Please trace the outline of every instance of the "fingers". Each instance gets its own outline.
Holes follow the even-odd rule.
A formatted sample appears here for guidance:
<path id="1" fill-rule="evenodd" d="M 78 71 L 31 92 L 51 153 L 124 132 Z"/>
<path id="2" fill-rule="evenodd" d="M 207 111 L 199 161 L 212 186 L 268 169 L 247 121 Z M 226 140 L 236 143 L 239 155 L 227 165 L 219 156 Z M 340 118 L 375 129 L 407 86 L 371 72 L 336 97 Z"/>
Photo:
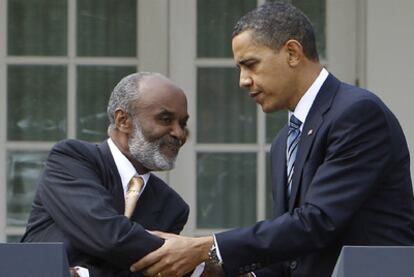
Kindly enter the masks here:
<path id="1" fill-rule="evenodd" d="M 166 272 L 163 270 L 163 266 L 159 263 L 156 264 L 146 269 L 142 272 L 145 276 L 172 276 L 170 275 L 166 275 L 166 273 L 163 274 L 163 272 Z"/>
<path id="2" fill-rule="evenodd" d="M 142 271 L 145 268 L 149 267 L 161 259 L 161 256 L 159 252 L 161 252 L 162 247 L 150 253 L 144 257 L 133 264 L 131 265 L 130 270 L 132 272 Z M 157 273 L 156 271 L 154 275 Z"/>

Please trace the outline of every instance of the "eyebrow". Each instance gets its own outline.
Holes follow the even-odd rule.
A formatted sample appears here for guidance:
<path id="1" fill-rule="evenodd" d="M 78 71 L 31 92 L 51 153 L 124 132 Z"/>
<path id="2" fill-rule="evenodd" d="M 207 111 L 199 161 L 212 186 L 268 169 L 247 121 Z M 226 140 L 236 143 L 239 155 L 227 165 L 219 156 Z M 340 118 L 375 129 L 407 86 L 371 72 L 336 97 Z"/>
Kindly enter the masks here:
<path id="1" fill-rule="evenodd" d="M 253 57 L 248 57 L 250 58 L 244 58 L 238 61 L 237 66 L 238 67 L 240 67 L 240 65 L 245 65 L 252 61 L 256 61 L 257 59 Z"/>
<path id="2" fill-rule="evenodd" d="M 172 112 L 163 107 L 162 106 L 162 110 L 156 115 L 159 116 L 174 116 L 176 115 Z M 187 121 L 189 119 L 189 115 L 187 115 L 184 119 Z"/>
<path id="3" fill-rule="evenodd" d="M 162 108 L 162 110 L 157 114 L 160 115 L 173 115 L 174 113 L 164 108 Z"/>

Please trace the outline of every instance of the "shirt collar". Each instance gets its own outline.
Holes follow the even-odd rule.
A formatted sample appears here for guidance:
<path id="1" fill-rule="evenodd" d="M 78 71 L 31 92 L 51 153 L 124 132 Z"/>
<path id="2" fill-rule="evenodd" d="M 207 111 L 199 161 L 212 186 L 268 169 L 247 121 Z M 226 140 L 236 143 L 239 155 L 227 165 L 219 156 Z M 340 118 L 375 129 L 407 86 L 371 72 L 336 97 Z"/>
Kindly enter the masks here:
<path id="1" fill-rule="evenodd" d="M 317 95 L 319 91 L 329 74 L 327 70 L 323 67 L 322 69 L 318 76 L 302 97 L 296 106 L 295 110 L 293 113 L 297 119 L 298 118 L 302 123 L 300 127 L 301 132 L 308 114 Z M 291 110 L 290 112 L 289 110 L 289 119 L 292 114 Z"/>
<path id="2" fill-rule="evenodd" d="M 143 178 L 144 182 L 144 186 L 142 190 L 141 189 L 141 193 L 143 192 L 146 186 L 150 176 L 150 173 L 142 174 L 138 173 L 133 165 L 119 149 L 112 140 L 111 138 L 107 138 L 109 139 L 107 140 L 110 150 L 115 162 L 118 171 L 121 178 L 122 185 L 123 187 L 124 193 L 126 193 L 129 181 L 130 181 L 132 177 L 137 176 L 139 176 Z"/>

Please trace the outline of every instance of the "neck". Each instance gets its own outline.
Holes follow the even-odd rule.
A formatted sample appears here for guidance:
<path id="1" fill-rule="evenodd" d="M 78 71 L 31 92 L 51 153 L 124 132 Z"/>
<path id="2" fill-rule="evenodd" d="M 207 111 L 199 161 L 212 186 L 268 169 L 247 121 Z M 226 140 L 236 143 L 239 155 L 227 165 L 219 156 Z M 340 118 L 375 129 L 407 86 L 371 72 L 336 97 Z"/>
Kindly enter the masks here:
<path id="1" fill-rule="evenodd" d="M 306 65 L 298 69 L 296 76 L 297 76 L 296 82 L 297 86 L 296 88 L 297 90 L 296 96 L 293 100 L 291 104 L 288 106 L 289 110 L 293 112 L 295 109 L 300 100 L 319 75 L 322 69 L 322 65 L 318 62 L 307 61 Z"/>

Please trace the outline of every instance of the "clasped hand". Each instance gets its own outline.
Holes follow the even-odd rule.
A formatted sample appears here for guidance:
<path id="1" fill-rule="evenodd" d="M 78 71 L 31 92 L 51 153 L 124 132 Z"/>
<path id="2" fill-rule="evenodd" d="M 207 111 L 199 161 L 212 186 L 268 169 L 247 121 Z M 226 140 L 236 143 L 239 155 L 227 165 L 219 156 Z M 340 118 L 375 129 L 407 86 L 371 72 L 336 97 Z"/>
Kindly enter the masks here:
<path id="1" fill-rule="evenodd" d="M 180 277 L 190 272 L 198 265 L 208 259 L 208 253 L 213 241 L 212 237 L 195 238 L 182 236 L 156 231 L 150 231 L 150 233 L 166 240 L 161 247 L 147 255 L 133 264 L 129 269 L 133 272 L 142 271 L 145 276 L 170 277 Z"/>

